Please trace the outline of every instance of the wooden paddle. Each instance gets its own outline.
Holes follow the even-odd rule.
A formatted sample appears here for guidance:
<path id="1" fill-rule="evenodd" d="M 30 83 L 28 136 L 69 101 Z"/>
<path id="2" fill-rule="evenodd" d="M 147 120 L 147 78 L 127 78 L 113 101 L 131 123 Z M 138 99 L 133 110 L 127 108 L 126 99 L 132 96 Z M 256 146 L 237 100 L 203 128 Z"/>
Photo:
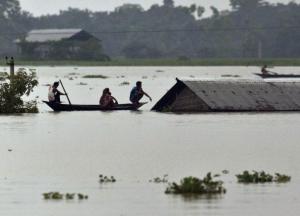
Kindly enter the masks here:
<path id="1" fill-rule="evenodd" d="M 61 80 L 59 80 L 60 83 L 63 89 L 68 101 L 70 106 L 72 107 L 72 105 L 67 93 L 65 89 Z"/>

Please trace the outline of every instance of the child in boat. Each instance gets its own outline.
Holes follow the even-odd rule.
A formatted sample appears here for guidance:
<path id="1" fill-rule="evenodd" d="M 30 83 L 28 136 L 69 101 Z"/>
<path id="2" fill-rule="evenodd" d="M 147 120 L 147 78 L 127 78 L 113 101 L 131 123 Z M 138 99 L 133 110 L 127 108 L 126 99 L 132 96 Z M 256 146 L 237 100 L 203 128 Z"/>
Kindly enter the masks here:
<path id="1" fill-rule="evenodd" d="M 143 91 L 142 87 L 142 83 L 141 81 L 137 81 L 136 84 L 136 86 L 131 90 L 130 95 L 130 101 L 134 104 L 138 104 L 142 97 L 145 95 L 149 98 L 150 101 L 152 101 L 152 99 L 147 93 Z"/>
<path id="2" fill-rule="evenodd" d="M 118 104 L 118 102 L 115 97 L 112 96 L 110 91 L 109 88 L 105 88 L 103 91 L 102 95 L 99 102 L 100 106 L 104 108 L 110 108 L 114 106 L 116 104 Z"/>
<path id="3" fill-rule="evenodd" d="M 61 103 L 60 96 L 61 95 L 65 95 L 65 94 L 61 92 L 57 89 L 59 85 L 59 82 L 54 82 L 54 84 L 53 85 L 49 87 L 48 96 L 49 103 L 50 102 Z"/>

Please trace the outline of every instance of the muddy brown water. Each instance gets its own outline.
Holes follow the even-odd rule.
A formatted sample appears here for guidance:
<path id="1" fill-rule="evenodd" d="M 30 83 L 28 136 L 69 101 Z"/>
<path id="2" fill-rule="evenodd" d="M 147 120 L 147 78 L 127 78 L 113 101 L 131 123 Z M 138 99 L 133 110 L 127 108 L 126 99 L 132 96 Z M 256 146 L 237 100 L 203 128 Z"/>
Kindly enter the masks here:
<path id="1" fill-rule="evenodd" d="M 138 112 L 127 111 L 107 112 L 70 112 L 54 113 L 45 105 L 39 102 L 40 114 L 0 116 L 0 215 L 11 216 L 53 216 L 74 216 L 90 215 L 126 216 L 205 215 L 226 215 L 230 216 L 251 215 L 299 215 L 300 185 L 300 147 L 299 143 L 300 113 L 242 113 L 228 114 L 224 113 L 214 114 L 164 114 L 149 111 L 155 103 L 175 82 L 175 77 L 220 77 L 225 74 L 236 74 L 244 78 L 256 78 L 251 73 L 260 69 L 253 67 L 77 67 L 36 67 L 40 84 L 31 97 L 40 101 L 47 97 L 47 84 L 61 78 L 73 103 L 98 103 L 99 96 L 103 88 L 108 87 L 120 102 L 128 102 L 129 92 L 135 81 L 142 80 L 146 91 L 153 97 L 153 102 L 146 105 Z M 230 174 L 220 176 L 228 193 L 221 196 L 192 198 L 163 194 L 167 185 L 150 183 L 150 179 L 168 174 L 170 181 L 178 181 L 183 177 L 192 175 L 202 177 L 208 172 L 219 173 L 226 168 Z M 278 172 L 292 175 L 292 182 L 285 184 L 267 184 L 245 185 L 236 183 L 235 175 L 245 170 L 264 170 L 271 173 Z M 82 201 L 45 201 L 41 194 L 48 191 L 77 192 L 89 195 L 89 199 Z M 113 184 L 98 184 L 98 174 L 113 175 L 118 181 Z M 109 79 L 82 79 L 83 74 L 96 74 L 108 75 Z M 276 68 L 276 70 L 291 73 L 299 72 L 300 68 L 294 67 Z M 129 81 L 131 85 L 119 86 L 123 81 Z"/>

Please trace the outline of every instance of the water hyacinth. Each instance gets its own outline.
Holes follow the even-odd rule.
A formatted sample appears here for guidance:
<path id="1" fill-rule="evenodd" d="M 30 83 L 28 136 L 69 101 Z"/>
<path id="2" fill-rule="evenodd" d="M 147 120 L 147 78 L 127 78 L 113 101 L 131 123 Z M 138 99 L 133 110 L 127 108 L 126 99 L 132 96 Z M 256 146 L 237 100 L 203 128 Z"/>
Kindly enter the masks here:
<path id="1" fill-rule="evenodd" d="M 289 182 L 291 179 L 291 177 L 283 174 L 275 173 L 275 176 L 274 176 L 263 171 L 260 172 L 254 171 L 253 170 L 251 174 L 249 171 L 245 171 L 241 174 L 236 175 L 237 178 L 239 183 L 269 183 L 273 182 L 282 183 Z"/>
<path id="2" fill-rule="evenodd" d="M 260 172 L 254 171 L 251 173 L 249 171 L 245 171 L 241 174 L 236 175 L 237 178 L 239 183 L 265 183 L 272 182 L 273 180 L 273 176 L 263 171 Z"/>
<path id="3" fill-rule="evenodd" d="M 115 180 L 114 176 L 108 177 L 101 174 L 99 176 L 99 182 L 102 183 L 112 183 L 116 182 L 116 178 Z"/>
<path id="4" fill-rule="evenodd" d="M 87 78 L 94 79 L 92 78 L 98 79 L 96 78 L 101 79 L 107 79 L 108 77 L 104 75 L 98 75 L 94 74 L 96 75 L 85 75 L 81 78 Z"/>
<path id="5" fill-rule="evenodd" d="M 47 193 L 43 193 L 43 196 L 45 200 L 63 200 L 65 198 L 67 200 L 73 200 L 75 197 L 75 193 L 69 193 L 63 194 L 59 192 L 49 192 Z M 80 193 L 78 193 L 77 196 L 79 200 L 88 199 L 88 196 Z"/>
<path id="6" fill-rule="evenodd" d="M 166 174 L 164 175 L 162 176 L 164 177 L 156 177 L 150 180 L 149 181 L 149 182 L 158 183 L 168 183 L 168 175 Z"/>
<path id="7" fill-rule="evenodd" d="M 197 194 L 201 195 L 210 194 L 219 194 L 226 193 L 226 190 L 223 186 L 223 182 L 221 181 L 214 181 L 212 176 L 210 172 L 202 180 L 196 177 L 186 177 L 180 181 L 180 185 L 174 182 L 170 184 L 167 188 L 165 192 L 167 194 Z"/>
<path id="8" fill-rule="evenodd" d="M 291 180 L 291 176 L 286 175 L 277 173 L 275 173 L 274 182 L 279 183 L 283 183 L 290 182 Z"/>

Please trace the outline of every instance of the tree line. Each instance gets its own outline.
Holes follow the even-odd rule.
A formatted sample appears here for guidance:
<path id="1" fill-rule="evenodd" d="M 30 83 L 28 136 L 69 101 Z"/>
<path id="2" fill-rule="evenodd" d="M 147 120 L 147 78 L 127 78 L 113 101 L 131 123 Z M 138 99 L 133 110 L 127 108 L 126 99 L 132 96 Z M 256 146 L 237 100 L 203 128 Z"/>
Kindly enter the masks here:
<path id="1" fill-rule="evenodd" d="M 163 0 L 161 5 L 154 4 L 147 11 L 140 4 L 123 4 L 111 12 L 95 12 L 73 8 L 61 11 L 57 14 L 35 17 L 31 14 L 21 9 L 18 0 L 1 0 L 0 7 L 0 27 L 2 31 L 0 35 L 0 54 L 14 54 L 16 50 L 14 42 L 17 38 L 24 37 L 24 33 L 34 29 L 59 28 L 81 28 L 93 34 L 102 41 L 103 52 L 112 58 L 179 58 L 184 59 L 195 58 L 300 58 L 300 4 L 293 2 L 286 4 L 272 4 L 263 0 L 230 0 L 231 9 L 221 11 L 212 5 L 210 9 L 213 14 L 209 17 L 203 17 L 205 10 L 201 5 L 193 4 L 189 6 L 175 6 L 174 0 Z"/>

